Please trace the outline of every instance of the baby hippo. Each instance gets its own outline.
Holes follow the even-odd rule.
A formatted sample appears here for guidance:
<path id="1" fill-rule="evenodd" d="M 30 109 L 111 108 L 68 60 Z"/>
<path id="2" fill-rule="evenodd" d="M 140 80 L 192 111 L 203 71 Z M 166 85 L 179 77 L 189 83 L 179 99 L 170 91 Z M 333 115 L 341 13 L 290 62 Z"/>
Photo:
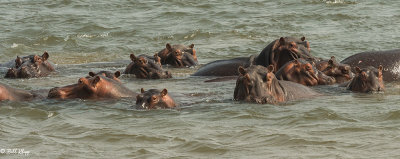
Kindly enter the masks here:
<path id="1" fill-rule="evenodd" d="M 141 92 L 141 94 L 137 95 L 136 105 L 138 109 L 157 109 L 172 108 L 176 107 L 176 103 L 175 102 L 168 94 L 168 93 L 167 89 L 163 89 L 162 91 L 155 89 L 151 89 L 147 91 L 145 91 L 142 87 Z"/>
<path id="2" fill-rule="evenodd" d="M 8 65 L 9 69 L 7 72 L 5 76 L 5 78 L 24 78 L 43 77 L 49 75 L 51 72 L 55 71 L 54 67 L 52 63 L 48 61 L 49 55 L 46 51 L 42 56 L 35 55 L 31 55 L 20 58 L 18 55 L 14 62 L 11 62 L 9 66 Z"/>
<path id="3" fill-rule="evenodd" d="M 141 55 L 137 57 L 133 54 L 131 54 L 130 57 L 132 61 L 126 68 L 124 72 L 126 74 L 134 74 L 137 78 L 152 79 L 158 79 L 171 78 L 172 76 L 170 72 L 168 71 L 164 71 L 160 65 L 158 56 L 155 56 L 155 60 L 153 60 L 145 55 Z"/>
<path id="4" fill-rule="evenodd" d="M 355 77 L 351 80 L 347 86 L 347 89 L 352 91 L 355 92 L 365 93 L 372 92 L 378 92 L 385 91 L 385 87 L 384 85 L 382 72 L 383 68 L 381 65 L 377 69 L 371 66 L 367 68 L 361 69 L 359 67 L 355 67 L 355 71 L 356 73 Z"/>

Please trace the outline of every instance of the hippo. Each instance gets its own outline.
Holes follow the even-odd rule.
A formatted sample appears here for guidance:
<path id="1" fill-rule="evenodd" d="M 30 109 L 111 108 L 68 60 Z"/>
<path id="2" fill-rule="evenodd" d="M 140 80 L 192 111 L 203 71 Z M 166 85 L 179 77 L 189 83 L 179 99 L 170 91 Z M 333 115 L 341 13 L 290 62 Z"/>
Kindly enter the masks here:
<path id="1" fill-rule="evenodd" d="M 164 71 L 158 60 L 160 60 L 157 56 L 153 59 L 157 60 L 155 61 L 146 56 L 142 55 L 141 55 L 137 57 L 133 54 L 131 54 L 130 57 L 132 61 L 126 68 L 124 72 L 126 74 L 134 74 L 137 78 L 150 79 L 157 79 L 172 78 L 172 74 L 168 71 Z"/>
<path id="2" fill-rule="evenodd" d="M 55 71 L 54 65 L 50 62 L 48 61 L 49 55 L 46 51 L 42 56 L 35 55 L 31 55 L 20 58 L 18 55 L 14 62 L 10 62 L 9 68 L 5 76 L 5 78 L 24 78 L 43 77 L 48 75 L 52 72 Z"/>
<path id="3" fill-rule="evenodd" d="M 168 108 L 172 108 L 176 107 L 177 104 L 175 102 L 172 98 L 172 97 L 168 95 L 168 93 L 167 89 L 163 89 L 162 91 L 155 89 L 150 89 L 146 91 L 142 88 L 141 89 L 141 94 L 137 95 L 136 105 L 138 109 L 157 109 L 162 108 L 160 109 Z"/>
<path id="4" fill-rule="evenodd" d="M 338 63 L 333 55 L 332 57 L 328 60 L 322 60 L 318 62 L 317 63 L 316 65 L 317 69 L 328 76 L 335 78 L 336 82 L 338 84 L 346 82 L 350 80 L 354 77 L 354 73 L 351 71 L 351 67 L 347 64 Z"/>
<path id="5" fill-rule="evenodd" d="M 13 101 L 24 101 L 31 100 L 34 98 L 34 94 L 28 91 L 20 89 L 13 88 L 5 84 L 0 83 L 0 101 L 6 100 Z"/>
<path id="6" fill-rule="evenodd" d="M 354 69 L 356 73 L 354 78 L 349 82 L 347 86 L 347 90 L 350 90 L 354 92 L 366 93 L 371 92 L 381 92 L 385 91 L 383 72 L 383 66 L 381 65 L 377 67 L 379 68 L 378 69 L 374 67 L 370 66 L 366 68 L 360 69 L 359 67 L 355 67 Z"/>
<path id="7" fill-rule="evenodd" d="M 176 67 L 189 67 L 194 66 L 198 64 L 198 62 L 195 49 L 194 48 L 194 44 L 188 45 L 190 46 L 180 45 L 172 45 L 172 46 L 168 43 L 167 43 L 165 48 L 160 51 L 159 51 L 158 55 L 161 59 L 161 64 L 166 65 L 170 65 Z"/>
<path id="8" fill-rule="evenodd" d="M 113 73 L 109 71 L 101 71 L 97 73 L 91 72 L 89 72 L 89 76 L 94 77 L 97 75 L 101 75 L 117 81 L 120 82 L 121 82 L 118 77 L 120 77 L 121 74 L 120 71 L 117 71 Z"/>
<path id="9" fill-rule="evenodd" d="M 357 67 L 362 68 L 367 68 L 368 66 L 372 66 L 376 68 L 378 68 L 381 64 L 384 68 L 383 73 L 383 79 L 387 82 L 391 82 L 400 80 L 400 49 L 395 49 L 397 50 L 377 51 L 373 51 L 357 53 L 357 54 L 350 56 L 345 59 L 341 61 L 341 63 L 350 65 L 353 68 L 357 66 Z"/>
<path id="10" fill-rule="evenodd" d="M 285 64 L 290 61 L 298 58 L 302 58 L 307 59 L 313 57 L 310 53 L 310 44 L 305 39 L 305 37 L 298 39 L 290 37 L 282 37 L 279 39 L 275 40 L 269 44 L 260 52 L 258 56 L 253 55 L 249 57 L 242 57 L 226 60 L 221 60 L 212 62 L 205 65 L 198 69 L 199 70 L 192 75 L 195 76 L 237 76 L 238 74 L 237 70 L 239 66 L 244 67 L 248 67 L 252 65 L 261 65 L 266 67 L 272 64 L 276 70 L 274 70 L 274 73 L 281 67 Z"/>
<path id="11" fill-rule="evenodd" d="M 278 70 L 275 74 L 277 79 L 279 80 L 283 80 L 295 82 L 304 85 L 309 86 L 322 85 L 333 84 L 335 83 L 335 79 L 326 75 L 317 69 L 316 68 L 313 64 L 301 58 L 298 58 L 287 63 Z"/>
<path id="12" fill-rule="evenodd" d="M 315 97 L 321 95 L 308 87 L 300 84 L 289 81 L 278 80 L 273 72 L 275 69 L 273 65 L 268 66 L 268 68 L 258 65 L 253 65 L 247 68 L 239 67 L 238 71 L 240 74 L 237 80 L 234 92 L 234 100 L 252 102 L 263 104 L 267 103 L 272 104 L 276 104 L 289 101 L 310 98 Z"/>
<path id="13" fill-rule="evenodd" d="M 48 98 L 59 99 L 72 99 L 76 98 L 83 99 L 116 99 L 120 98 L 127 97 L 135 98 L 137 94 L 133 92 L 117 81 L 102 75 L 96 75 L 93 77 L 89 76 L 85 78 L 80 78 L 76 84 L 69 85 L 62 87 L 56 87 L 51 89 L 48 93 Z"/>

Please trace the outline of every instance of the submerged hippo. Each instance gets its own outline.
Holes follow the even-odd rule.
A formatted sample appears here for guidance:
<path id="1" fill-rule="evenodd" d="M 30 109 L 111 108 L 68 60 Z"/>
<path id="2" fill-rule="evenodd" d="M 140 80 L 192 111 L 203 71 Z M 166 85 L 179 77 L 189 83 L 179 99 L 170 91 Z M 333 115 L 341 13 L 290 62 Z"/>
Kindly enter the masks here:
<path id="1" fill-rule="evenodd" d="M 5 78 L 24 78 L 43 77 L 48 75 L 52 72 L 55 71 L 54 66 L 51 62 L 48 61 L 49 55 L 46 51 L 42 56 L 35 55 L 31 55 L 20 58 L 18 55 L 14 62 L 11 62 L 9 66 L 8 65 L 9 68 L 5 76 Z"/>
<path id="2" fill-rule="evenodd" d="M 125 97 L 136 97 L 137 94 L 133 92 L 127 88 L 119 82 L 102 75 L 97 75 L 93 77 L 90 76 L 85 78 L 79 78 L 78 83 L 62 87 L 56 87 L 51 89 L 48 94 L 48 98 L 63 99 L 71 99 L 75 98 L 84 99 L 113 99 Z"/>
<path id="3" fill-rule="evenodd" d="M 194 48 L 194 44 L 188 45 L 190 46 L 180 45 L 172 45 L 172 46 L 168 43 L 167 43 L 165 48 L 160 51 L 159 51 L 158 55 L 161 59 L 161 64 L 166 65 L 170 65 L 176 67 L 189 67 L 197 65 L 198 63 L 195 49 Z"/>
<path id="4" fill-rule="evenodd" d="M 238 74 L 237 70 L 240 66 L 243 67 L 248 67 L 251 65 L 261 65 L 266 67 L 272 64 L 275 68 L 274 73 L 281 67 L 288 62 L 298 58 L 302 58 L 307 59 L 312 57 L 310 53 L 310 47 L 309 42 L 305 41 L 305 37 L 298 39 L 290 37 L 282 37 L 279 39 L 275 40 L 265 47 L 258 56 L 253 55 L 249 57 L 242 57 L 233 59 L 225 60 L 221 60 L 212 62 L 201 67 L 197 72 L 192 75 L 197 76 L 237 76 Z"/>
<path id="5" fill-rule="evenodd" d="M 172 76 L 170 72 L 168 71 L 164 71 L 159 63 L 159 61 L 155 61 L 151 59 L 146 56 L 141 55 L 137 57 L 133 54 L 131 54 L 130 57 L 132 61 L 126 68 L 124 72 L 126 74 L 133 74 L 138 78 L 152 79 L 156 79 L 171 78 Z M 158 59 L 159 60 L 156 56 L 155 58 L 156 60 Z"/>
<path id="6" fill-rule="evenodd" d="M 168 93 L 167 89 L 163 89 L 162 91 L 156 89 L 152 89 L 145 91 L 142 87 L 141 92 L 141 94 L 137 95 L 136 105 L 138 109 L 147 109 L 172 108 L 176 107 L 176 104 L 174 100 L 168 94 Z"/>
<path id="7" fill-rule="evenodd" d="M 336 83 L 341 83 L 346 82 L 350 80 L 354 77 L 354 73 L 351 71 L 351 67 L 347 64 L 338 63 L 333 55 L 329 60 L 323 60 L 319 61 L 316 65 L 318 70 L 319 70 L 323 73 L 336 79 Z"/>
<path id="8" fill-rule="evenodd" d="M 24 101 L 31 100 L 34 98 L 34 94 L 28 91 L 20 89 L 13 88 L 7 85 L 0 83 L 0 101 L 6 100 L 15 101 Z"/>
<path id="9" fill-rule="evenodd" d="M 252 102 L 259 103 L 268 103 L 273 104 L 295 100 L 307 98 L 311 98 L 320 95 L 310 88 L 303 85 L 299 84 L 289 81 L 278 80 L 273 72 L 275 67 L 272 65 L 268 66 L 268 69 L 262 66 L 254 65 L 247 68 L 239 67 L 238 72 L 239 70 L 240 74 L 237 80 L 236 85 L 234 92 L 234 99 L 236 100 Z"/>
<path id="10" fill-rule="evenodd" d="M 385 90 L 384 82 L 383 81 L 384 79 L 382 71 L 383 71 L 383 67 L 380 65 L 377 70 L 375 67 L 370 66 L 366 68 L 360 69 L 359 67 L 355 67 L 355 73 L 356 71 L 355 77 L 351 80 L 347 86 L 347 89 L 352 91 L 355 92 L 365 93 L 372 92 L 380 92 Z"/>
<path id="11" fill-rule="evenodd" d="M 372 66 L 376 68 L 378 68 L 381 64 L 384 68 L 383 73 L 383 78 L 386 82 L 390 82 L 400 80 L 400 49 L 395 49 L 397 50 L 379 51 L 374 51 L 358 53 L 349 57 L 348 57 L 342 61 L 341 62 L 341 63 L 350 65 L 353 68 L 357 66 L 357 67 L 362 68 L 367 68 L 368 66 Z"/>
<path id="12" fill-rule="evenodd" d="M 309 86 L 322 85 L 333 84 L 335 83 L 335 79 L 326 75 L 320 71 L 316 69 L 313 64 L 301 58 L 290 61 L 290 62 L 287 63 L 278 70 L 275 75 L 276 75 L 277 79 L 295 82 L 304 85 Z"/>
<path id="13" fill-rule="evenodd" d="M 122 82 L 119 79 L 120 75 L 121 75 L 120 71 L 117 71 L 113 73 L 109 71 L 101 71 L 96 73 L 92 72 L 89 72 L 89 76 L 94 77 L 97 75 L 101 75 L 117 81 L 120 82 Z"/>

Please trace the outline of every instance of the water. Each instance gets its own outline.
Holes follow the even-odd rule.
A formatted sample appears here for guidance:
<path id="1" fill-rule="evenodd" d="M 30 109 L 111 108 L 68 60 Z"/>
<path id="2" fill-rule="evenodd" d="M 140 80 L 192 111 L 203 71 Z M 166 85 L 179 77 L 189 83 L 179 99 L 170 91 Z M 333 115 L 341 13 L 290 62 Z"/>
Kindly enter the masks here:
<path id="1" fill-rule="evenodd" d="M 400 108 L 400 83 L 386 84 L 387 90 L 384 94 L 357 94 L 332 86 L 313 87 L 326 95 L 321 97 L 277 105 L 259 105 L 232 101 L 235 81 L 216 83 L 203 83 L 211 77 L 190 77 L 197 68 L 169 69 L 174 74 L 174 79 L 148 81 L 122 76 L 122 82 L 137 93 L 142 88 L 166 88 L 180 104 L 180 109 L 140 111 L 129 108 L 136 102 L 127 99 L 103 101 L 67 100 L 42 100 L 30 102 L 0 102 L 0 149 L 23 149 L 30 152 L 27 158 L 217 158 L 399 158 Z M 165 47 L 165 43 L 190 45 L 194 42 L 200 64 L 205 64 L 214 60 L 248 56 L 259 53 L 270 42 L 282 36 L 305 37 L 311 44 L 311 53 L 318 57 L 327 58 L 333 55 L 339 60 L 362 51 L 395 49 L 399 47 L 400 35 L 400 3 L 394 0 L 380 1 L 354 0 L 309 0 L 265 1 L 259 0 L 237 1 L 233 0 L 211 1 L 184 1 L 178 0 L 156 1 L 119 1 L 115 0 L 90 2 L 79 0 L 34 1 L 26 0 L 2 0 L 0 4 L 0 62 L 6 62 L 13 59 L 18 55 L 41 54 L 47 50 L 53 62 L 57 64 L 58 73 L 40 79 L 5 79 L 1 77 L 1 82 L 15 87 L 29 90 L 44 89 L 76 83 L 79 77 L 83 77 L 90 71 L 111 70 L 123 70 L 128 63 L 130 53 L 151 55 Z M 16 154 L 0 154 L 4 158 L 26 157 Z"/>

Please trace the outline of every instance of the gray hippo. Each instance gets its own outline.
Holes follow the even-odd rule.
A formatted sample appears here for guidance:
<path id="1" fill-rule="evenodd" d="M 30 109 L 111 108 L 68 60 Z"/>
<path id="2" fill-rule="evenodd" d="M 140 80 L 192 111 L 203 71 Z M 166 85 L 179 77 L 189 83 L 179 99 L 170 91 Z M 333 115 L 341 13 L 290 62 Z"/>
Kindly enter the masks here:
<path id="1" fill-rule="evenodd" d="M 126 68 L 124 72 L 126 74 L 134 74 L 137 78 L 150 79 L 158 79 L 171 78 L 172 76 L 170 72 L 168 71 L 164 71 L 159 61 L 161 59 L 157 57 L 159 56 L 155 56 L 154 60 L 144 55 L 141 55 L 137 57 L 133 54 L 132 55 L 131 53 L 130 58 L 132 61 Z"/>
<path id="2" fill-rule="evenodd" d="M 167 43 L 165 48 L 160 51 L 159 51 L 157 55 L 161 58 L 161 64 L 164 65 L 170 65 L 176 67 L 189 67 L 194 66 L 198 64 L 197 56 L 196 55 L 196 51 L 194 48 L 194 44 L 188 45 L 190 46 L 180 45 L 172 45 L 172 46 L 168 43 Z"/>
<path id="3" fill-rule="evenodd" d="M 54 65 L 50 62 L 48 61 L 49 55 L 46 51 L 42 56 L 35 55 L 31 55 L 23 57 L 19 57 L 18 55 L 14 62 L 9 62 L 7 67 L 9 68 L 5 76 L 5 78 L 24 78 L 43 77 L 48 75 L 52 72 L 55 71 Z"/>
<path id="4" fill-rule="evenodd" d="M 289 101 L 293 100 L 304 99 L 315 97 L 321 95 L 308 87 L 300 84 L 289 81 L 278 80 L 273 72 L 275 66 L 271 65 L 267 68 L 258 65 L 254 65 L 247 68 L 239 67 L 238 71 L 240 74 L 237 80 L 234 92 L 234 99 L 239 101 L 243 101 L 259 103 L 264 104 L 264 103 L 275 104 Z"/>
<path id="5" fill-rule="evenodd" d="M 171 96 L 169 96 L 167 89 L 160 90 L 154 89 L 150 89 L 146 91 L 142 88 L 141 90 L 141 94 L 137 95 L 136 105 L 138 109 L 157 109 L 162 108 L 160 109 L 169 108 L 173 108 L 177 106 L 177 105 L 174 100 Z"/>
<path id="6" fill-rule="evenodd" d="M 348 57 L 342 61 L 341 62 L 341 63 L 350 65 L 353 68 L 357 66 L 357 67 L 362 68 L 366 68 L 370 66 L 377 68 L 381 65 L 384 68 L 383 73 L 383 78 L 386 82 L 390 82 L 400 80 L 400 49 L 395 49 L 397 50 L 379 51 L 373 51 L 358 53 L 354 55 Z"/>
<path id="7" fill-rule="evenodd" d="M 381 92 L 385 91 L 384 80 L 383 82 L 384 79 L 382 71 L 383 71 L 383 67 L 381 65 L 377 67 L 379 68 L 378 69 L 374 67 L 370 66 L 366 68 L 360 69 L 359 67 L 355 67 L 354 69 L 356 73 L 354 78 L 348 83 L 347 88 L 347 89 L 352 91 L 355 92 L 365 93 L 372 92 Z"/>

